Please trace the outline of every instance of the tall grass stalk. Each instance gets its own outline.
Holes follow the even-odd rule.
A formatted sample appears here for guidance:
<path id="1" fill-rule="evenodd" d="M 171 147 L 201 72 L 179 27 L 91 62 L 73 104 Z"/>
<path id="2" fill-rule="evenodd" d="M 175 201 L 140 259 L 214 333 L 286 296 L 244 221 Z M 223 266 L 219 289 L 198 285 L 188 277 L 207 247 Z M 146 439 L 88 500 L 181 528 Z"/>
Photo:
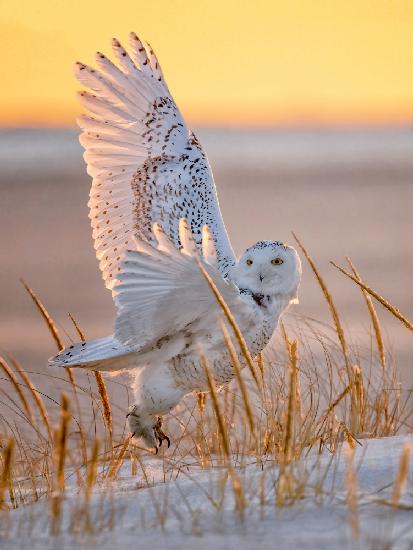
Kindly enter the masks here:
<path id="1" fill-rule="evenodd" d="M 392 304 L 363 282 L 359 280 L 341 267 L 336 264 L 334 261 L 329 262 L 342 273 L 353 281 L 365 291 L 373 297 L 386 309 L 394 316 L 403 323 L 406 328 L 413 331 L 413 324 L 404 316 L 402 314 L 399 309 L 393 306 Z"/>
<path id="2" fill-rule="evenodd" d="M 33 425 L 34 423 L 34 419 L 33 415 L 32 410 L 21 388 L 16 376 L 7 363 L 4 358 L 0 357 L 0 369 L 4 372 L 14 388 L 22 404 L 27 416 L 29 423 Z"/>
<path id="3" fill-rule="evenodd" d="M 46 308 L 33 290 L 22 278 L 21 282 L 33 301 L 45 322 L 54 341 L 57 347 L 58 351 L 64 350 L 64 345 L 56 325 L 54 321 L 48 312 Z M 68 376 L 70 382 L 73 388 L 75 388 L 75 382 L 73 374 L 71 369 L 67 367 L 65 370 Z"/>
<path id="4" fill-rule="evenodd" d="M 4 509 L 8 510 L 9 508 L 6 500 L 5 493 L 8 492 L 10 503 L 12 507 L 14 503 L 13 478 L 12 473 L 13 456 L 14 446 L 14 440 L 10 438 L 2 453 L 1 458 L 1 464 L 0 487 L 0 510 Z"/>
<path id="5" fill-rule="evenodd" d="M 359 517 L 358 494 L 358 483 L 356 471 L 354 467 L 354 462 L 355 450 L 350 444 L 345 450 L 346 464 L 346 494 L 348 510 L 348 517 L 349 523 L 352 533 L 354 539 L 360 539 L 360 522 Z"/>
<path id="6" fill-rule="evenodd" d="M 106 427 L 108 432 L 109 438 L 109 446 L 111 453 L 113 449 L 113 432 L 112 415 L 110 403 L 106 386 L 105 382 L 102 375 L 99 371 L 94 371 L 94 374 L 98 390 L 100 396 L 103 409 L 103 414 Z"/>
<path id="7" fill-rule="evenodd" d="M 62 393 L 61 402 L 61 414 L 60 423 L 58 427 L 55 431 L 54 459 L 55 477 L 54 489 L 50 503 L 51 519 L 51 534 L 56 536 L 60 531 L 62 516 L 62 504 L 64 496 L 65 484 L 65 464 L 67 456 L 68 433 L 70 418 L 68 397 Z"/>
<path id="8" fill-rule="evenodd" d="M 22 367 L 14 359 L 10 359 L 12 363 L 30 394 L 37 407 L 47 432 L 49 442 L 52 442 L 53 439 L 52 430 L 47 410 L 40 392 L 39 392 L 34 384 L 31 379 Z"/>
<path id="9" fill-rule="evenodd" d="M 293 231 L 293 236 L 304 255 L 312 270 L 321 289 L 330 310 L 340 344 L 342 350 L 348 377 L 348 381 L 351 382 L 352 376 L 348 352 L 348 348 L 344 332 L 336 306 L 324 280 L 321 275 L 315 263 L 304 246 Z"/>
<path id="10" fill-rule="evenodd" d="M 221 328 L 224 338 L 225 344 L 227 348 L 235 374 L 236 379 L 241 393 L 242 401 L 245 411 L 247 420 L 249 424 L 251 435 L 255 438 L 256 431 L 252 406 L 250 402 L 246 385 L 242 377 L 241 368 L 237 354 L 224 323 L 221 323 Z"/>
<path id="11" fill-rule="evenodd" d="M 380 322 L 378 317 L 372 300 L 370 295 L 364 288 L 360 287 L 368 309 L 372 323 L 373 329 L 374 331 L 378 349 L 380 361 L 382 368 L 385 369 L 386 363 L 385 348 L 381 329 Z M 360 282 L 363 283 L 363 282 L 359 273 L 349 257 L 346 258 L 350 266 L 356 279 Z"/>
<path id="12" fill-rule="evenodd" d="M 393 490 L 393 494 L 391 499 L 391 503 L 393 507 L 397 507 L 399 505 L 404 488 L 408 479 L 409 471 L 410 458 L 412 450 L 412 443 L 406 443 L 403 448 L 400 460 L 399 467 L 396 479 L 394 485 Z"/>

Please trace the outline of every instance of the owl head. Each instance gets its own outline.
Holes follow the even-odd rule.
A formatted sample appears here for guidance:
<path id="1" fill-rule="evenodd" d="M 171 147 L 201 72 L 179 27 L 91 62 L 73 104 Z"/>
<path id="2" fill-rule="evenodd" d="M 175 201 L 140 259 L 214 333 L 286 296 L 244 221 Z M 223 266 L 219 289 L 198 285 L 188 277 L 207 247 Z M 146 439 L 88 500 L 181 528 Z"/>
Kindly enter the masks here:
<path id="1" fill-rule="evenodd" d="M 278 241 L 260 241 L 247 249 L 241 256 L 231 272 L 231 278 L 239 288 L 248 289 L 254 293 L 268 295 L 281 295 L 290 299 L 290 302 L 298 302 L 297 297 L 298 289 L 301 277 L 301 262 L 296 250 L 292 247 Z"/>

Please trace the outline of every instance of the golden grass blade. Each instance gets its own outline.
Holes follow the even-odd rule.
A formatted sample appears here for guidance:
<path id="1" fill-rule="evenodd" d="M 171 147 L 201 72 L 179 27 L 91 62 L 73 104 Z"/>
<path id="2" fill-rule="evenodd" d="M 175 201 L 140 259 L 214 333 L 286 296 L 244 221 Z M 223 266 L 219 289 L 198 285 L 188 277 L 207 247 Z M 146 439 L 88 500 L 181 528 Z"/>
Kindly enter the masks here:
<path id="1" fill-rule="evenodd" d="M 89 498 L 92 489 L 96 481 L 97 475 L 98 459 L 100 443 L 98 439 L 95 439 L 93 447 L 92 452 L 91 458 L 87 465 L 86 482 L 86 487 L 85 485 L 86 490 L 87 498 Z"/>
<path id="2" fill-rule="evenodd" d="M 200 357 L 207 379 L 208 386 L 211 396 L 211 400 L 217 421 L 220 436 L 223 448 L 226 456 L 228 472 L 231 480 L 235 501 L 235 508 L 239 515 L 242 522 L 243 521 L 246 505 L 246 499 L 242 484 L 236 472 L 232 467 L 230 459 L 230 447 L 227 432 L 225 428 L 224 420 L 219 406 L 215 383 L 211 374 L 206 357 L 200 352 Z"/>
<path id="3" fill-rule="evenodd" d="M 76 386 L 75 378 L 72 369 L 68 367 L 65 368 L 65 369 L 68 375 L 69 380 L 73 388 L 73 390 L 75 394 L 77 402 L 78 402 Z M 72 315 L 69 313 L 68 315 L 74 326 L 79 336 L 82 341 L 85 341 L 85 337 Z M 79 407 L 78 405 L 78 409 L 79 411 Z"/>
<path id="4" fill-rule="evenodd" d="M 57 492 L 53 492 L 50 501 L 50 508 L 51 518 L 50 531 L 53 536 L 57 536 L 60 530 L 61 510 L 62 496 Z"/>
<path id="5" fill-rule="evenodd" d="M 68 397 L 63 392 L 61 399 L 61 415 L 59 428 L 56 432 L 55 443 L 55 452 L 56 472 L 57 488 L 62 492 L 65 488 L 65 481 L 64 477 L 65 471 L 65 463 L 67 452 L 68 429 L 70 420 L 69 405 Z"/>
<path id="6" fill-rule="evenodd" d="M 352 388 L 352 384 L 349 384 L 339 395 L 328 407 L 324 413 L 323 413 L 321 418 L 323 419 L 327 417 L 342 400 L 351 390 Z"/>
<path id="7" fill-rule="evenodd" d="M 126 451 L 130 442 L 131 436 L 125 437 L 125 439 L 117 456 L 113 459 L 107 475 L 107 479 L 114 479 L 116 476 L 119 470 L 122 465 Z"/>
<path id="8" fill-rule="evenodd" d="M 391 501 L 392 505 L 396 507 L 400 504 L 400 500 L 409 474 L 409 469 L 410 457 L 412 449 L 412 445 L 410 443 L 406 443 L 403 447 L 400 462 L 399 468 L 396 479 L 394 484 L 393 493 Z"/>
<path id="9" fill-rule="evenodd" d="M 350 426 L 351 432 L 357 436 L 364 431 L 365 409 L 365 394 L 362 371 L 356 364 L 353 368 L 353 387 L 350 410 Z"/>
<path id="10" fill-rule="evenodd" d="M 373 504 L 377 504 L 385 506 L 390 506 L 395 508 L 398 510 L 409 511 L 413 511 L 413 506 L 411 505 L 400 503 L 396 505 L 393 505 L 389 500 L 385 499 L 372 499 L 368 501 Z M 388 546 L 384 548 L 390 548 L 392 547 Z"/>
<path id="11" fill-rule="evenodd" d="M 346 276 L 352 280 L 369 294 L 374 297 L 377 301 L 405 325 L 408 329 L 413 331 L 413 324 L 406 318 L 402 315 L 400 311 L 396 308 L 389 302 L 368 286 L 366 284 L 359 280 L 341 267 L 331 261 L 330 263 L 342 273 Z"/>
<path id="12" fill-rule="evenodd" d="M 346 483 L 348 514 L 350 526 L 355 539 L 359 539 L 360 535 L 360 527 L 358 509 L 358 483 L 356 473 L 354 466 L 354 458 L 355 452 L 353 448 L 349 446 L 345 449 L 346 461 Z"/>
<path id="13" fill-rule="evenodd" d="M 71 314 L 72 313 L 68 313 L 68 315 L 74 326 L 81 340 L 81 341 L 85 341 L 86 339 L 85 335 L 74 318 Z"/>
<path id="14" fill-rule="evenodd" d="M 298 375 L 298 358 L 297 353 L 298 341 L 295 342 L 295 349 L 291 348 L 293 343 L 289 338 L 283 321 L 280 322 L 281 329 L 286 349 L 289 362 L 290 372 L 291 377 L 291 369 L 295 369 L 294 380 L 290 379 L 290 387 L 293 381 L 295 388 L 295 400 L 294 404 L 295 412 L 296 419 L 302 421 L 302 404 L 300 383 Z"/>
<path id="15" fill-rule="evenodd" d="M 64 345 L 57 328 L 52 318 L 43 304 L 31 288 L 27 284 L 22 278 L 21 281 L 23 285 L 31 297 L 39 311 L 46 323 L 59 351 L 63 350 L 65 346 Z M 75 387 L 75 382 L 72 371 L 69 367 L 65 367 L 69 380 L 73 387 Z"/>
<path id="16" fill-rule="evenodd" d="M 3 451 L 2 456 L 2 470 L 0 478 L 0 510 L 7 508 L 5 496 L 5 493 L 8 489 L 11 499 L 13 493 L 11 487 L 13 454 L 14 445 L 14 441 L 11 437 Z"/>
<path id="17" fill-rule="evenodd" d="M 263 355 L 261 351 L 257 356 L 257 363 L 260 373 L 262 380 L 264 377 L 264 366 Z"/>
<path id="18" fill-rule="evenodd" d="M 33 414 L 31 408 L 24 394 L 14 373 L 10 368 L 4 358 L 0 357 L 0 367 L 9 379 L 19 397 L 25 411 L 28 419 L 31 424 L 34 425 Z"/>
<path id="19" fill-rule="evenodd" d="M 350 449 L 354 451 L 356 448 L 356 443 L 360 444 L 355 437 L 350 431 L 347 427 L 344 422 L 340 421 L 338 428 L 338 432 L 341 429 L 345 439 Z"/>
<path id="20" fill-rule="evenodd" d="M 59 426 L 55 431 L 54 444 L 54 453 L 53 453 L 55 473 L 55 477 L 53 485 L 53 491 L 50 503 L 51 522 L 50 527 L 51 533 L 55 536 L 59 534 L 60 530 L 62 515 L 62 501 L 65 488 L 65 462 L 68 455 L 67 448 L 69 424 L 70 420 L 69 403 L 67 396 L 63 393 L 61 399 L 61 414 Z"/>
<path id="21" fill-rule="evenodd" d="M 79 430 L 81 438 L 82 444 L 83 458 L 85 462 L 87 458 L 86 446 L 86 442 L 82 425 L 82 417 L 80 405 L 77 390 L 75 378 L 71 368 L 67 368 L 68 377 L 73 389 L 74 395 L 75 396 L 76 404 L 79 420 Z M 86 339 L 84 334 L 78 325 L 76 321 L 73 316 L 69 313 L 68 315 L 76 330 L 82 342 L 86 340 Z"/>
<path id="22" fill-rule="evenodd" d="M 229 353 L 231 360 L 232 365 L 234 369 L 236 378 L 240 389 L 242 398 L 244 405 L 247 418 L 250 428 L 252 437 L 255 439 L 256 436 L 255 431 L 255 426 L 253 414 L 251 405 L 249 400 L 246 386 L 241 374 L 241 368 L 236 351 L 233 345 L 228 332 L 224 323 L 220 322 L 221 328 L 223 334 L 225 343 Z"/>
<path id="23" fill-rule="evenodd" d="M 57 328 L 53 320 L 43 304 L 33 291 L 22 278 L 21 281 L 26 290 L 31 297 L 46 323 L 53 338 L 59 351 L 65 348 L 60 336 Z"/>
<path id="24" fill-rule="evenodd" d="M 288 337 L 285 326 L 283 320 L 280 320 L 280 327 L 284 342 L 287 355 L 288 358 L 290 354 L 290 345 L 291 343 Z"/>
<path id="25" fill-rule="evenodd" d="M 219 406 L 216 388 L 215 383 L 212 377 L 208 363 L 207 359 L 201 352 L 200 355 L 201 363 L 204 369 L 206 375 L 208 387 L 211 395 L 211 400 L 217 421 L 220 436 L 222 444 L 227 460 L 229 460 L 230 456 L 230 448 L 226 430 L 223 418 Z"/>
<path id="26" fill-rule="evenodd" d="M 197 402 L 198 408 L 201 414 L 203 413 L 205 409 L 206 399 L 206 393 L 204 392 L 197 392 L 196 396 L 197 398 Z"/>
<path id="27" fill-rule="evenodd" d="M 68 376 L 70 384 L 71 384 L 74 390 L 75 392 L 76 390 L 76 384 L 74 376 L 71 368 L 67 367 L 65 367 L 65 370 Z"/>
<path id="28" fill-rule="evenodd" d="M 260 388 L 260 384 L 254 365 L 252 358 L 244 338 L 229 308 L 220 293 L 214 282 L 200 261 L 198 263 L 199 269 L 207 281 L 211 289 L 223 311 L 235 335 L 243 355 L 249 368 L 259 390 Z"/>
<path id="29" fill-rule="evenodd" d="M 86 464 L 86 477 L 84 487 L 85 504 L 78 521 L 82 521 L 83 517 L 84 528 L 86 532 L 93 533 L 95 525 L 91 518 L 90 511 L 90 504 L 93 488 L 96 482 L 98 470 L 98 459 L 100 443 L 98 439 L 95 438 L 90 459 Z"/>
<path id="30" fill-rule="evenodd" d="M 40 413 L 42 419 L 47 431 L 50 443 L 54 442 L 50 423 L 47 411 L 43 400 L 40 394 L 28 375 L 15 360 L 11 359 L 13 365 L 19 374 L 24 383 L 29 390 L 32 397 Z"/>
<path id="31" fill-rule="evenodd" d="M 292 234 L 298 245 L 305 256 L 312 270 L 321 289 L 329 307 L 332 316 L 336 331 L 342 350 L 349 379 L 351 381 L 351 374 L 348 356 L 348 350 L 343 328 L 342 327 L 338 312 L 331 295 L 324 281 L 313 260 L 303 245 L 294 232 Z"/>
<path id="32" fill-rule="evenodd" d="M 94 371 L 95 378 L 99 394 L 101 399 L 103 410 L 104 419 L 109 435 L 109 439 L 110 447 L 112 450 L 113 444 L 113 433 L 112 416 L 110 403 L 106 386 L 105 382 L 102 375 L 99 371 Z"/>
<path id="33" fill-rule="evenodd" d="M 370 316 L 372 322 L 373 328 L 375 334 L 379 355 L 382 368 L 385 369 L 385 360 L 386 362 L 385 351 L 381 329 L 379 320 L 371 297 L 367 291 L 361 287 L 361 290 L 365 300 Z M 346 258 L 355 276 L 359 282 L 363 282 L 359 273 L 349 257 Z"/>
<path id="34" fill-rule="evenodd" d="M 137 474 L 137 461 L 134 455 L 135 454 L 130 454 L 130 460 L 131 472 L 131 476 L 135 477 Z"/>
<path id="35" fill-rule="evenodd" d="M 289 344 L 289 356 L 290 378 L 290 382 L 288 400 L 288 404 L 287 419 L 285 431 L 284 452 L 284 463 L 286 464 L 290 463 L 293 458 L 294 452 L 294 431 L 297 390 L 297 366 L 298 362 L 297 341 L 294 341 Z"/>
<path id="36" fill-rule="evenodd" d="M 240 517 L 241 521 L 243 521 L 245 517 L 245 510 L 247 505 L 247 501 L 246 499 L 244 490 L 241 481 L 239 477 L 233 468 L 229 465 L 228 469 L 232 484 L 235 500 L 235 509 Z"/>

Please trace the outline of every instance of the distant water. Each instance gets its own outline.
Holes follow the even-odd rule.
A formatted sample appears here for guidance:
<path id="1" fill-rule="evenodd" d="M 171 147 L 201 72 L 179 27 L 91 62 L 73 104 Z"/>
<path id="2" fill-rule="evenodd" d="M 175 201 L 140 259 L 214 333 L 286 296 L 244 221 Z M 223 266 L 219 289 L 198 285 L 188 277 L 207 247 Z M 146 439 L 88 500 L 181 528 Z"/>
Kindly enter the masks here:
<path id="1" fill-rule="evenodd" d="M 332 129 L 328 128 L 314 129 L 286 129 L 271 130 L 242 130 L 200 129 L 196 131 L 210 160 L 218 165 L 235 165 L 239 167 L 271 169 L 294 167 L 298 169 L 349 165 L 355 167 L 368 165 L 373 168 L 375 164 L 387 164 L 412 167 L 413 163 L 413 128 L 382 128 Z M 63 166 L 73 170 L 73 163 L 78 163 L 82 150 L 78 140 L 79 131 L 75 129 L 51 130 L 26 129 L 0 130 L 0 160 L 2 172 L 16 170 L 22 163 L 25 168 L 30 166 L 33 170 L 55 169 Z"/>
<path id="2" fill-rule="evenodd" d="M 367 282 L 400 308 L 408 318 L 413 319 L 413 129 L 388 129 L 282 129 L 261 131 L 200 129 L 197 133 L 211 162 L 227 227 L 237 253 L 257 240 L 265 238 L 292 240 L 290 231 L 294 230 L 307 246 L 323 273 L 355 341 L 361 339 L 368 345 L 369 322 L 360 292 L 329 265 L 330 258 L 344 264 L 346 255 L 351 256 Z M 88 335 L 93 338 L 110 332 L 114 313 L 110 294 L 103 288 L 93 250 L 86 206 L 90 184 L 75 130 L 5 130 L 0 132 L 0 348 L 10 350 L 28 367 L 40 370 L 44 368 L 46 358 L 54 352 L 53 343 L 19 282 L 19 277 L 24 277 L 40 295 L 63 330 L 72 331 L 66 315 L 68 311 L 75 315 Z M 413 336 L 379 307 L 380 318 L 403 371 L 406 383 L 413 383 Z M 297 313 L 329 321 L 328 310 L 309 270 L 305 267 Z"/>

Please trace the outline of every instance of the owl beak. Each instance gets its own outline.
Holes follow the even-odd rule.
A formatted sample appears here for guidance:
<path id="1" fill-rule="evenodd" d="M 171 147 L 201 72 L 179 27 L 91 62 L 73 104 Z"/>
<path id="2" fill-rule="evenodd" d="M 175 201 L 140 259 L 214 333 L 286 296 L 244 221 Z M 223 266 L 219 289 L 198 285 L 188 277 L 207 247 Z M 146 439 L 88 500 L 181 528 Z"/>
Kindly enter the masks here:
<path id="1" fill-rule="evenodd" d="M 262 282 L 264 278 L 264 277 L 260 272 L 259 276 L 260 282 Z"/>

